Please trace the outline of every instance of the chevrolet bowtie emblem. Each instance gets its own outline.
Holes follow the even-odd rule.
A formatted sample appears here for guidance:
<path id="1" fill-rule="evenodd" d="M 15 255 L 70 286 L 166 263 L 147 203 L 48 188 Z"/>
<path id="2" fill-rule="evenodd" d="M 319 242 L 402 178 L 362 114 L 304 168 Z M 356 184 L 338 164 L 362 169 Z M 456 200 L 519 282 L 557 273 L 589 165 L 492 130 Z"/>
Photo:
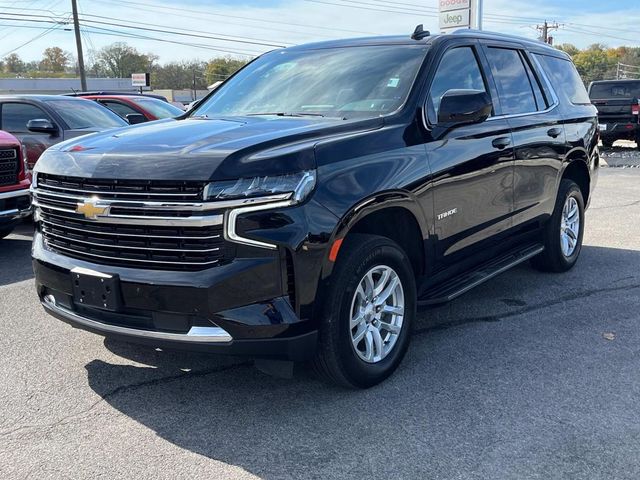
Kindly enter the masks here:
<path id="1" fill-rule="evenodd" d="M 108 215 L 110 207 L 108 206 L 98 206 L 95 201 L 87 201 L 77 204 L 76 213 L 82 214 L 85 218 L 90 219 L 96 219 L 100 216 L 104 216 Z"/>

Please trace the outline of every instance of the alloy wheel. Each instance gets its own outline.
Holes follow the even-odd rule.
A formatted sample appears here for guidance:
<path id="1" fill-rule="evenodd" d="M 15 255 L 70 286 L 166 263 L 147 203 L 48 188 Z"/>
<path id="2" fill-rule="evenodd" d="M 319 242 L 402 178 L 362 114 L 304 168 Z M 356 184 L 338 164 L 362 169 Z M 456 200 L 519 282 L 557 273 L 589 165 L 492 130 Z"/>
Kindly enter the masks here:
<path id="1" fill-rule="evenodd" d="M 561 227 L 560 232 L 562 253 L 566 257 L 570 257 L 575 251 L 578 244 L 580 229 L 580 212 L 577 200 L 573 196 L 569 196 L 566 200 L 562 212 Z"/>
<path id="2" fill-rule="evenodd" d="M 401 332 L 404 315 L 405 300 L 403 287 L 399 276 L 392 268 L 384 265 L 379 265 L 370 269 L 360 281 L 353 298 L 351 305 L 350 329 L 353 348 L 360 359 L 368 363 L 377 363 L 384 359 L 394 348 Z"/>

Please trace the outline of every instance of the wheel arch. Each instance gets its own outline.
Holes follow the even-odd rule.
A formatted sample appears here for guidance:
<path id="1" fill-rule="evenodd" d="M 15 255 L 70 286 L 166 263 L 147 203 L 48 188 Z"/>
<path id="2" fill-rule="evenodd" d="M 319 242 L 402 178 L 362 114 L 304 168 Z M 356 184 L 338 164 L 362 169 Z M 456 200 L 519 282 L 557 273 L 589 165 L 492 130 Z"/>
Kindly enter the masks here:
<path id="1" fill-rule="evenodd" d="M 342 242 L 347 240 L 352 233 L 362 233 L 379 235 L 391 239 L 400 245 L 409 257 L 417 278 L 425 272 L 426 264 L 426 254 L 424 246 L 429 234 L 429 220 L 418 203 L 412 195 L 407 192 L 399 191 L 392 191 L 380 194 L 362 201 L 348 210 L 336 227 L 330 242 L 332 249 L 336 248 L 336 242 L 341 246 Z M 323 270 L 323 278 L 330 276 L 334 264 L 339 258 L 339 248 L 337 248 L 335 258 L 331 259 L 332 252 L 327 256 Z"/>
<path id="2" fill-rule="evenodd" d="M 587 153 L 580 150 L 576 150 L 567 156 L 567 161 L 564 166 L 560 180 L 565 179 L 571 179 L 579 186 L 586 206 L 589 202 L 591 189 L 591 177 L 586 154 Z"/>

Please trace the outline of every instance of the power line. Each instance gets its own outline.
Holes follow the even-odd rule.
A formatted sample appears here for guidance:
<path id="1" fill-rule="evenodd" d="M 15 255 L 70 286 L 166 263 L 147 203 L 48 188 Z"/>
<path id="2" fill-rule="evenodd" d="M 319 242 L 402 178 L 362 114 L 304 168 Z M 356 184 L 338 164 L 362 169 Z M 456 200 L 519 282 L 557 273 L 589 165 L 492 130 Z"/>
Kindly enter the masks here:
<path id="1" fill-rule="evenodd" d="M 190 9 L 157 5 L 132 1 L 122 0 L 110 0 L 110 3 L 115 3 L 125 5 L 132 5 L 138 7 L 149 7 L 153 10 L 146 10 L 156 12 L 159 10 L 164 10 L 172 12 L 179 12 L 192 13 L 199 16 L 188 16 L 174 13 L 175 16 L 180 16 L 186 18 L 193 18 L 200 19 L 204 16 L 228 18 L 239 19 L 244 21 L 248 21 L 266 23 L 270 25 L 275 24 L 284 25 L 308 29 L 317 29 L 321 30 L 372 35 L 376 35 L 380 33 L 347 29 L 343 29 L 334 27 L 326 27 L 308 24 L 286 22 L 273 19 L 259 19 L 250 17 L 217 13 L 213 13 L 201 10 Z"/>
<path id="2" fill-rule="evenodd" d="M 21 48 L 27 45 L 32 43 L 54 31 L 59 25 L 54 25 L 48 28 L 43 32 L 27 41 L 12 49 L 0 55 L 3 58 L 10 54 L 15 52 Z"/>

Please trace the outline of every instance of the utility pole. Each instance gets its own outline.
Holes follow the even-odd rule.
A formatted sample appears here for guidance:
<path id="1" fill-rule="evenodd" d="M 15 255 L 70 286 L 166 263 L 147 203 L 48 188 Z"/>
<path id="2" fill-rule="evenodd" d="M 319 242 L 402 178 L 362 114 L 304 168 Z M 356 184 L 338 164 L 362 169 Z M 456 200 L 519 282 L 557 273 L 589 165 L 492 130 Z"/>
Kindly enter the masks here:
<path id="1" fill-rule="evenodd" d="M 540 40 L 547 44 L 551 44 L 553 40 L 549 35 L 549 31 L 556 30 L 561 26 L 557 23 L 553 22 L 555 23 L 550 24 L 545 20 L 544 25 L 536 25 L 536 29 L 541 31 Z"/>
<path id="2" fill-rule="evenodd" d="M 482 31 L 483 27 L 483 0 L 477 0 L 477 29 Z"/>
<path id="3" fill-rule="evenodd" d="M 72 4 L 72 10 L 74 25 L 75 36 L 77 51 L 77 56 L 80 75 L 81 83 L 81 90 L 86 92 L 88 90 L 87 85 L 83 54 L 80 30 L 79 22 L 78 17 L 77 0 L 71 0 Z"/>

